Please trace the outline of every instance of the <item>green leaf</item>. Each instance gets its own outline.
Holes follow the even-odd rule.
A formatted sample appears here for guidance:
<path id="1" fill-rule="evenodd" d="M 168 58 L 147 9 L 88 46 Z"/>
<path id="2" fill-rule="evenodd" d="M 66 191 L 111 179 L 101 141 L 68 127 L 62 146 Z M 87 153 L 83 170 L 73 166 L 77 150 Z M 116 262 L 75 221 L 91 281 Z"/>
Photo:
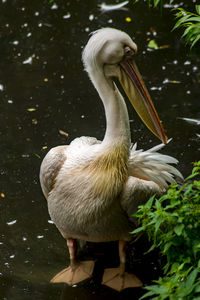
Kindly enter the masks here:
<path id="1" fill-rule="evenodd" d="M 146 202 L 145 207 L 147 207 L 149 210 L 152 206 L 153 202 L 155 198 L 155 195 L 153 196 Z"/>
<path id="2" fill-rule="evenodd" d="M 186 285 L 187 287 L 191 287 L 193 285 L 199 271 L 197 270 L 199 269 L 194 269 L 188 276 L 186 280 Z"/>
<path id="3" fill-rule="evenodd" d="M 159 48 L 157 44 L 155 41 L 156 40 L 150 40 L 148 44 L 148 48 L 153 49 L 159 49 Z"/>
<path id="4" fill-rule="evenodd" d="M 180 27 L 181 24 L 187 21 L 187 19 L 191 16 L 188 15 L 184 15 L 186 16 L 181 17 L 176 23 L 173 28 L 173 30 L 179 27 Z"/>
<path id="5" fill-rule="evenodd" d="M 200 38 L 200 33 L 194 40 L 191 45 L 191 49 L 193 47 Z M 194 177 L 194 176 L 193 175 L 193 177 Z"/>
<path id="6" fill-rule="evenodd" d="M 200 5 L 195 5 L 195 8 L 198 14 L 200 15 Z"/>
<path id="7" fill-rule="evenodd" d="M 157 232 L 161 224 L 164 220 L 163 217 L 159 216 L 156 221 L 155 224 L 155 234 Z"/>
<path id="8" fill-rule="evenodd" d="M 144 231 L 146 227 L 144 226 L 137 228 L 131 232 L 131 234 L 135 234 L 139 232 Z"/>
<path id="9" fill-rule="evenodd" d="M 179 224 L 174 227 L 174 231 L 179 237 L 181 235 L 183 230 L 185 226 L 184 224 Z"/>

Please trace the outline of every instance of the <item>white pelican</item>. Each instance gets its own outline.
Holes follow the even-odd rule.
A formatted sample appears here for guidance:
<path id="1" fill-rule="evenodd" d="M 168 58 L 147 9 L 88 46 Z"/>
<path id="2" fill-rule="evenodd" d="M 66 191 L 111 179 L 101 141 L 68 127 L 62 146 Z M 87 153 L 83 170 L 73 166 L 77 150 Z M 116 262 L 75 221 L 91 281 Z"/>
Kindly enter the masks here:
<path id="1" fill-rule="evenodd" d="M 70 266 L 62 271 L 53 278 L 51 282 L 65 282 L 72 285 L 92 276 L 94 261 L 78 261 L 76 253 L 76 239 L 95 242 L 119 241 L 119 250 L 120 264 L 119 268 L 105 269 L 102 283 L 119 290 L 128 287 L 141 286 L 141 282 L 135 275 L 125 272 L 125 263 L 126 259 L 125 248 L 126 243 L 131 239 L 130 231 L 135 227 L 135 221 L 132 217 L 138 206 L 146 201 L 154 194 L 162 194 L 170 182 L 174 182 L 174 175 L 182 177 L 178 170 L 168 164 L 177 163 L 177 160 L 169 156 L 156 153 L 167 143 L 167 138 L 151 100 L 133 60 L 135 54 L 137 50 L 137 46 L 127 34 L 119 30 L 108 28 L 103 28 L 93 33 L 88 42 L 83 52 L 83 60 L 84 66 L 104 105 L 107 125 L 105 135 L 102 142 L 92 137 L 79 137 L 66 146 L 59 146 L 51 149 L 45 157 L 42 163 L 40 173 L 41 186 L 48 203 L 48 208 L 51 218 L 67 242 L 70 255 Z M 118 79 L 130 101 L 147 127 L 164 143 L 147 151 L 136 150 L 136 144 L 131 147 L 129 119 L 125 102 L 115 83 L 114 79 Z"/>

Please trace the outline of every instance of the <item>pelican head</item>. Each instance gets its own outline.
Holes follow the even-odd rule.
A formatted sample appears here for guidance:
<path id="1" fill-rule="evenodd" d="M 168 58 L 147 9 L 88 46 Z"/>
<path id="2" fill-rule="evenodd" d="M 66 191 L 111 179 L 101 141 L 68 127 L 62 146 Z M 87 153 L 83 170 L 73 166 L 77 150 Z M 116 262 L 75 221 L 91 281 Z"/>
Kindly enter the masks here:
<path id="1" fill-rule="evenodd" d="M 105 77 L 113 82 L 116 77 L 118 79 L 131 103 L 142 120 L 145 124 L 153 133 L 156 136 L 166 145 L 167 137 L 161 123 L 147 90 L 143 82 L 142 78 L 134 61 L 134 57 L 137 51 L 137 45 L 132 40 L 128 34 L 119 30 L 110 28 L 104 28 L 94 32 L 88 42 L 83 51 L 83 55 L 82 57 L 85 69 L 91 78 L 93 77 L 90 75 L 102 72 Z M 113 89 L 115 89 L 115 84 L 112 84 Z"/>

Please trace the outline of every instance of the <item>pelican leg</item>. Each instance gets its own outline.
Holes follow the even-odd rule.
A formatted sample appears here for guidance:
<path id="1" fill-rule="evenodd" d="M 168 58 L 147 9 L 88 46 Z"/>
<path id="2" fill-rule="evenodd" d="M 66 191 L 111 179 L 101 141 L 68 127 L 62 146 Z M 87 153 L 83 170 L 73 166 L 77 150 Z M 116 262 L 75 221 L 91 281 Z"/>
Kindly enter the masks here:
<path id="1" fill-rule="evenodd" d="M 119 241 L 119 252 L 120 264 L 118 268 L 112 268 L 106 269 L 105 268 L 103 277 L 102 284 L 106 285 L 118 291 L 120 291 L 126 288 L 135 287 L 141 287 L 142 283 L 139 278 L 136 277 L 136 275 L 125 272 L 126 254 L 126 250 L 127 242 L 123 241 Z"/>
<path id="2" fill-rule="evenodd" d="M 71 286 L 80 282 L 92 276 L 93 271 L 94 267 L 94 261 L 78 261 L 77 258 L 77 245 L 76 240 L 72 239 L 73 238 L 68 238 L 67 241 L 67 245 L 69 250 L 70 258 L 70 263 L 69 267 L 65 268 L 51 279 L 51 283 L 60 283 L 62 282 L 66 283 Z"/>

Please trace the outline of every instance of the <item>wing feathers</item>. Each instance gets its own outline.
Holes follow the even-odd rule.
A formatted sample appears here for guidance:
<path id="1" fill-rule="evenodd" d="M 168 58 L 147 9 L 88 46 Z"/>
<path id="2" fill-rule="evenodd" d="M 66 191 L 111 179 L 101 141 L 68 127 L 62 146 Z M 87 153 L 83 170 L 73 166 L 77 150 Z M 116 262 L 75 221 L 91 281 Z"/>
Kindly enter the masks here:
<path id="1" fill-rule="evenodd" d="M 129 159 L 129 174 L 132 176 L 147 180 L 153 181 L 163 187 L 167 189 L 168 184 L 176 182 L 174 176 L 183 179 L 182 174 L 173 166 L 170 164 L 177 164 L 178 160 L 168 155 L 164 155 L 157 152 L 165 146 L 160 144 L 146 151 L 140 150 L 136 150 L 138 144 L 134 144 L 131 151 Z"/>

